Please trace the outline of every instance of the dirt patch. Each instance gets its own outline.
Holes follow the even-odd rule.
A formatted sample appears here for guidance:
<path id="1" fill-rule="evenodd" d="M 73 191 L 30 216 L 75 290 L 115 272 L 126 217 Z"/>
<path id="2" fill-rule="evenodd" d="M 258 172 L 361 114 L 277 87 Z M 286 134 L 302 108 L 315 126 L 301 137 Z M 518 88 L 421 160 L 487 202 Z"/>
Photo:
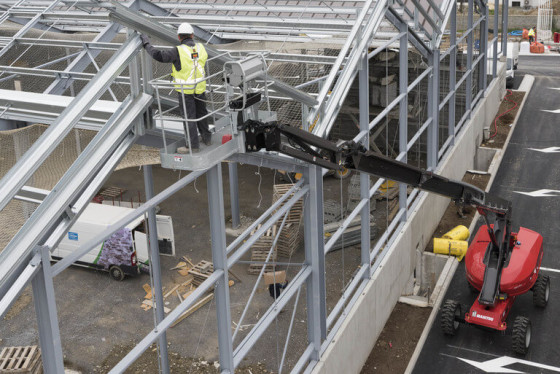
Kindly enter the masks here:
<path id="1" fill-rule="evenodd" d="M 491 138 L 482 144 L 483 147 L 496 148 L 502 148 L 511 129 L 512 124 L 516 116 L 525 93 L 517 91 L 508 91 L 502 102 L 495 118 L 490 125 L 490 134 Z"/>
<path id="2" fill-rule="evenodd" d="M 30 304 L 32 298 L 31 287 L 26 287 L 20 296 L 15 302 L 8 312 L 5 315 L 3 319 L 7 321 L 18 315 L 25 307 Z"/>
<path id="3" fill-rule="evenodd" d="M 431 312 L 432 308 L 420 308 L 401 303 L 397 303 L 391 315 L 379 337 L 374 348 L 363 367 L 361 372 L 362 374 L 377 373 L 401 373 L 405 371 L 411 356 L 422 333 L 425 324 Z"/>
<path id="4" fill-rule="evenodd" d="M 462 225 L 469 227 L 473 219 L 476 212 L 476 208 L 469 206 L 462 206 L 455 204 L 452 200 L 449 204 L 442 218 L 425 249 L 424 251 L 433 252 L 433 238 L 440 238 L 447 232 L 458 225 Z M 473 185 L 483 190 L 485 189 L 490 178 L 490 174 L 473 174 L 467 172 L 462 179 L 462 181 Z"/>
<path id="5" fill-rule="evenodd" d="M 201 359 L 195 359 L 183 357 L 177 353 L 169 350 L 168 358 L 169 356 L 170 373 L 216 374 L 220 372 L 220 364 L 216 361 L 208 361 Z M 125 372 L 130 374 L 143 373 L 159 373 L 157 347 L 153 345 L 136 360 Z M 129 345 L 118 345 L 113 348 L 110 356 L 105 359 L 101 364 L 93 368 L 93 373 L 105 373 L 112 369 L 122 358 L 134 348 L 135 344 L 131 342 Z M 261 362 L 254 365 L 236 368 L 235 373 L 244 374 L 261 374 L 269 372 Z"/>

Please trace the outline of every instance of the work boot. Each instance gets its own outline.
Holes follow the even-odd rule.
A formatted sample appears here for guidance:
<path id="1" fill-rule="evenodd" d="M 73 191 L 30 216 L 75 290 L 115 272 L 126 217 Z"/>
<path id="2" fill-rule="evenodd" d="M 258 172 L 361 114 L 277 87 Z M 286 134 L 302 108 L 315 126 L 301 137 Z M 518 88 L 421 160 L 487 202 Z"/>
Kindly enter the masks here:
<path id="1" fill-rule="evenodd" d="M 189 148 L 187 147 L 178 147 L 177 149 L 177 153 L 180 154 L 189 154 Z M 199 148 L 192 148 L 192 153 L 197 153 L 199 152 Z"/>
<path id="2" fill-rule="evenodd" d="M 212 143 L 212 138 L 211 134 L 206 134 L 208 135 L 203 135 L 202 138 L 203 143 L 207 146 L 210 146 Z"/>

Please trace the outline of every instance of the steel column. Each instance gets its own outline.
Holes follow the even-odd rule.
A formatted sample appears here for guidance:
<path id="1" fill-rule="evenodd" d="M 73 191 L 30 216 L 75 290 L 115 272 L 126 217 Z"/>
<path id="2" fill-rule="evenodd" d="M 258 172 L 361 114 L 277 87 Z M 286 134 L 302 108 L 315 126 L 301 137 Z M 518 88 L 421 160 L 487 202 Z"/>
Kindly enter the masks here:
<path id="1" fill-rule="evenodd" d="M 165 317 L 164 312 L 164 301 L 162 288 L 160 258 L 155 207 L 148 210 L 149 253 L 150 269 L 153 281 L 153 290 L 155 298 L 155 303 L 156 325 L 162 322 Z M 169 366 L 166 333 L 164 332 L 158 339 L 159 351 L 160 369 L 163 374 L 169 374 L 170 370 Z M 152 165 L 144 165 L 143 167 L 145 190 L 146 200 L 152 199 L 154 195 Z"/>
<path id="2" fill-rule="evenodd" d="M 50 260 L 50 254 L 48 246 L 36 247 L 41 255 L 41 266 L 38 272 L 32 280 L 33 299 L 35 307 L 38 327 L 44 374 L 55 374 L 64 373 L 64 366 L 59 327 L 56 308 L 56 302 Z"/>
<path id="3" fill-rule="evenodd" d="M 503 54 L 506 58 L 507 56 L 507 41 L 508 19 L 508 12 L 509 2 L 504 0 L 502 6 L 502 48 Z M 506 30 L 506 32 L 503 31 Z"/>
<path id="4" fill-rule="evenodd" d="M 230 302 L 228 280 L 228 267 L 226 251 L 225 223 L 224 222 L 224 206 L 221 164 L 219 163 L 206 172 L 207 178 L 208 200 L 209 209 L 212 252 L 214 271 L 223 270 L 223 273 L 216 283 L 214 293 L 216 302 L 219 354 L 220 368 L 222 372 L 234 373 L 232 336 L 231 331 L 231 319 Z"/>
<path id="5" fill-rule="evenodd" d="M 326 307 L 325 268 L 324 242 L 323 221 L 323 179 L 320 166 L 310 165 L 304 174 L 305 182 L 309 187 L 309 192 L 305 199 L 304 214 L 305 263 L 310 266 L 312 270 L 312 274 L 306 281 L 307 313 L 307 318 L 308 340 L 313 346 L 312 360 L 320 360 L 321 344 L 327 335 L 326 322 L 327 318 Z"/>
<path id="6" fill-rule="evenodd" d="M 361 266 L 368 268 L 363 274 L 364 278 L 369 279 L 371 275 L 370 256 L 370 248 L 371 244 L 370 231 L 370 200 L 369 196 L 370 182 L 370 176 L 366 173 L 360 173 L 360 196 L 361 200 L 366 200 L 361 212 Z M 360 131 L 366 131 L 366 135 L 360 141 L 365 148 L 369 150 L 369 63 L 367 50 L 363 50 L 362 68 L 359 72 L 359 115 Z"/>
<path id="7" fill-rule="evenodd" d="M 237 162 L 229 162 L 228 165 L 229 178 L 230 196 L 230 200 L 232 220 L 232 228 L 235 229 L 240 226 L 240 219 L 239 196 L 238 177 Z"/>
<path id="8" fill-rule="evenodd" d="M 406 93 L 401 99 L 399 106 L 399 153 L 404 153 L 404 157 L 401 161 L 405 163 L 407 162 L 407 149 L 408 127 L 408 40 L 406 32 L 399 40 L 399 94 Z M 407 202 L 407 185 L 403 183 L 399 183 L 399 208 L 405 210 L 405 214 L 400 218 L 405 222 L 407 218 L 406 214 Z M 407 29 L 407 25 L 401 25 L 400 30 L 398 31 L 405 32 Z"/>
<path id="9" fill-rule="evenodd" d="M 494 15 L 494 28 L 493 41 L 494 39 L 493 46 L 493 78 L 495 79 L 497 76 L 497 72 L 498 50 L 498 40 L 497 38 L 499 30 L 499 0 L 495 0 L 494 5 L 495 10 Z M 507 35 L 507 30 L 506 33 Z"/>
<path id="10" fill-rule="evenodd" d="M 472 75 L 473 45 L 473 13 L 474 5 L 473 0 L 468 0 L 468 26 L 469 32 L 467 38 L 467 72 L 464 73 L 469 75 L 466 80 L 466 87 L 465 91 L 466 103 L 465 107 L 467 112 L 469 113 L 468 118 L 472 117 L 471 116 L 470 112 L 472 108 Z"/>
<path id="11" fill-rule="evenodd" d="M 484 58 L 479 62 L 480 66 L 479 71 L 479 83 L 480 81 L 479 90 L 485 92 L 487 87 L 487 73 L 488 51 L 488 29 L 489 9 L 486 4 L 482 22 L 481 23 L 481 27 L 480 49 L 480 53 L 484 53 Z"/>
<path id="12" fill-rule="evenodd" d="M 437 167 L 439 143 L 438 139 L 439 121 L 439 63 L 440 55 L 439 50 L 435 49 L 430 57 L 430 64 L 432 68 L 432 71 L 430 75 L 428 86 L 428 116 L 431 120 L 427 130 L 427 168 L 433 170 Z"/>
<path id="13" fill-rule="evenodd" d="M 456 93 L 457 90 L 456 85 L 456 74 L 457 44 L 457 27 L 456 22 L 457 14 L 455 1 L 453 1 L 450 19 L 450 47 L 453 50 L 450 52 L 449 67 L 449 88 L 451 95 L 448 105 L 448 112 L 449 116 L 448 121 L 449 134 L 452 138 L 452 147 L 455 143 L 455 129 L 456 121 L 455 117 Z"/>

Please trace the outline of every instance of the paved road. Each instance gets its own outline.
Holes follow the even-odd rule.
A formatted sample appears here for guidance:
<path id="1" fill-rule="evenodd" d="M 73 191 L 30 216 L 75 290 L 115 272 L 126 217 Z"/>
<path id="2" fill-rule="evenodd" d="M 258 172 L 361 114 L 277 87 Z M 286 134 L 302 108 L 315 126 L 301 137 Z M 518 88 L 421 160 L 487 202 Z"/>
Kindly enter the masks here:
<path id="1" fill-rule="evenodd" d="M 541 233 L 544 238 L 545 253 L 542 266 L 550 270 L 543 271 L 551 277 L 551 295 L 547 309 L 539 309 L 533 306 L 531 293 L 520 296 L 515 302 L 508 320 L 510 326 L 516 316 L 523 315 L 531 319 L 533 330 L 532 342 L 529 353 L 524 357 L 514 354 L 511 349 L 511 337 L 462 325 L 457 335 L 453 337 L 444 336 L 440 330 L 440 319 L 436 319 L 414 370 L 415 374 L 434 373 L 482 373 L 486 372 L 519 373 L 547 373 L 560 372 L 560 238 L 560 153 L 544 153 L 528 148 L 541 149 L 560 146 L 560 57 L 529 57 L 521 56 L 518 73 L 535 75 L 536 80 L 522 113 L 491 190 L 495 194 L 511 200 L 513 204 L 513 229 L 523 226 Z M 470 307 L 476 296 L 470 293 L 466 284 L 464 264 L 460 264 L 446 296 Z M 519 192 L 529 193 L 544 189 L 559 191 L 549 192 L 549 197 L 533 197 Z M 513 363 L 502 356 L 508 356 L 524 362 Z M 494 367 L 484 361 L 494 360 Z M 513 371 L 500 371 L 502 366 Z M 554 113 L 545 110 L 558 111 Z"/>

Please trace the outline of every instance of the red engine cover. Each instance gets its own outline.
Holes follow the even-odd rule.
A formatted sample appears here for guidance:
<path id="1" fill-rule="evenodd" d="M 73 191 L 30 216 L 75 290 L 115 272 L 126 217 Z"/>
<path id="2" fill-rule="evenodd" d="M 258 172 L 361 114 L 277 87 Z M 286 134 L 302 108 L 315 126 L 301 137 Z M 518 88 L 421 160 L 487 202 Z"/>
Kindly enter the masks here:
<path id="1" fill-rule="evenodd" d="M 505 293 L 511 296 L 516 296 L 524 293 L 531 289 L 536 281 L 542 260 L 543 252 L 543 239 L 540 234 L 531 230 L 521 227 L 518 233 L 513 235 L 517 235 L 517 242 L 512 251 L 509 261 L 503 269 L 500 284 L 500 292 Z M 483 262 L 485 253 L 489 243 L 490 239 L 486 225 L 482 225 L 478 231 L 467 252 L 465 258 L 466 272 L 468 281 L 476 288 L 480 290 L 483 284 L 484 274 L 486 266 Z"/>

